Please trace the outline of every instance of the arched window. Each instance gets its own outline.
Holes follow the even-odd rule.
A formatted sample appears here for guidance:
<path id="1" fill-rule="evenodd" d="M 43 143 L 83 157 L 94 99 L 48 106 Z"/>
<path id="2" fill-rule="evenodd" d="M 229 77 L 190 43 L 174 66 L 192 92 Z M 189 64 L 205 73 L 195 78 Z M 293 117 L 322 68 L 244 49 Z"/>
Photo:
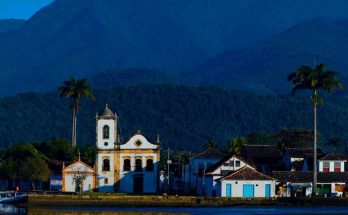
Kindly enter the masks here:
<path id="1" fill-rule="evenodd" d="M 109 137 L 110 127 L 107 125 L 106 124 L 103 128 L 103 139 L 109 139 Z"/>
<path id="2" fill-rule="evenodd" d="M 109 159 L 104 159 L 103 162 L 103 168 L 102 166 L 103 171 L 110 171 L 110 163 Z"/>
<path id="3" fill-rule="evenodd" d="M 146 164 L 146 171 L 151 172 L 153 171 L 154 167 L 153 160 L 151 159 L 147 159 Z"/>
<path id="4" fill-rule="evenodd" d="M 128 158 L 124 159 L 123 166 L 123 171 L 130 171 L 131 169 L 130 160 L 131 159 Z"/>
<path id="5" fill-rule="evenodd" d="M 142 171 L 142 159 L 140 158 L 136 158 L 135 167 L 135 171 L 140 172 Z"/>

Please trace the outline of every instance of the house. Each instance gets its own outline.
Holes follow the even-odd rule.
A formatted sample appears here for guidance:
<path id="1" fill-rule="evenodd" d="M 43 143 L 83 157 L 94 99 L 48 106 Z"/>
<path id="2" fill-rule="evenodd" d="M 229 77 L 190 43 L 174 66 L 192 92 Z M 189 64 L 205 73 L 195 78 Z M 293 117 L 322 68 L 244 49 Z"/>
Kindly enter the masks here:
<path id="1" fill-rule="evenodd" d="M 341 154 L 335 153 L 330 153 L 319 159 L 319 172 L 345 172 L 345 164 L 347 161 L 347 156 Z"/>
<path id="2" fill-rule="evenodd" d="M 239 156 L 229 154 L 222 159 L 218 162 L 206 169 L 205 177 L 203 183 L 206 196 L 216 196 L 216 192 L 217 184 L 216 180 L 220 178 L 228 175 L 246 166 L 253 167 L 241 157 Z"/>
<path id="3" fill-rule="evenodd" d="M 97 187 L 99 192 L 110 192 L 133 193 L 156 193 L 158 190 L 158 173 L 159 169 L 160 151 L 159 138 L 156 143 L 150 142 L 139 130 L 125 142 L 121 143 L 119 142 L 118 127 L 119 124 L 117 114 L 112 112 L 106 104 L 103 114 L 96 116 L 96 149 L 96 159 Z"/>
<path id="4" fill-rule="evenodd" d="M 96 176 L 95 169 L 92 167 L 83 162 L 82 162 L 79 157 L 78 161 L 75 162 L 65 167 L 63 165 L 62 174 L 62 192 L 78 192 L 83 191 L 81 192 L 91 191 L 96 188 Z"/>
<path id="5" fill-rule="evenodd" d="M 313 148 L 285 148 L 283 158 L 283 162 L 285 166 L 285 170 L 288 171 L 309 171 L 313 170 Z M 322 156 L 322 151 L 319 149 L 317 149 L 317 156 L 320 157 Z"/>
<path id="6" fill-rule="evenodd" d="M 216 179 L 217 183 L 217 196 L 226 197 L 252 198 L 270 198 L 275 197 L 275 188 L 276 180 L 273 178 L 259 172 L 253 168 L 248 166 L 246 166 L 230 174 L 219 179 Z"/>
<path id="7" fill-rule="evenodd" d="M 213 148 L 210 148 L 198 154 L 193 156 L 190 158 L 190 162 L 185 167 L 184 177 L 185 187 L 185 192 L 188 193 L 200 195 L 204 195 L 205 194 L 204 185 L 204 181 L 205 173 L 208 168 L 216 163 L 222 159 L 222 158 L 226 155 L 217 149 Z"/>
<path id="8" fill-rule="evenodd" d="M 253 145 L 245 144 L 242 148 L 241 153 L 242 157 L 243 157 L 251 164 L 256 167 L 257 170 L 267 175 L 271 175 L 272 171 L 279 170 L 283 169 L 282 159 L 282 155 L 280 151 L 277 147 L 278 146 L 270 145 Z"/>
<path id="9" fill-rule="evenodd" d="M 302 172 L 280 171 L 273 171 L 273 177 L 276 178 L 279 183 L 279 195 L 288 197 L 301 196 L 310 196 L 312 192 L 313 171 Z M 317 194 L 322 195 L 331 195 L 342 196 L 345 185 L 348 181 L 348 172 L 319 172 L 317 176 L 317 180 L 318 186 Z"/>

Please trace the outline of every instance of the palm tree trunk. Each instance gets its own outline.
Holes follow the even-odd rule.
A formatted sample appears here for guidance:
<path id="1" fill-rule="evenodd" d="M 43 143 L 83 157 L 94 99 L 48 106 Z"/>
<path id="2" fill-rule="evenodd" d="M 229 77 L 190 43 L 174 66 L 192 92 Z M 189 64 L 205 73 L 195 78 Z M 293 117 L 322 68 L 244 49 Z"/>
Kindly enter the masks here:
<path id="1" fill-rule="evenodd" d="M 76 147 L 75 146 L 75 127 L 76 121 L 75 123 L 76 118 L 75 120 L 76 116 L 76 110 L 73 106 L 72 110 L 73 108 L 73 112 L 72 121 L 73 121 L 72 126 L 72 148 Z"/>
<path id="2" fill-rule="evenodd" d="M 312 195 L 314 196 L 316 195 L 317 187 L 317 107 L 318 101 L 317 92 L 315 89 L 313 97 L 313 117 L 314 135 L 313 154 L 313 180 Z"/>
<path id="3" fill-rule="evenodd" d="M 75 123 L 74 126 L 75 124 L 74 131 L 74 147 L 76 147 L 77 141 L 77 115 L 78 111 L 76 108 L 75 113 L 74 119 Z"/>

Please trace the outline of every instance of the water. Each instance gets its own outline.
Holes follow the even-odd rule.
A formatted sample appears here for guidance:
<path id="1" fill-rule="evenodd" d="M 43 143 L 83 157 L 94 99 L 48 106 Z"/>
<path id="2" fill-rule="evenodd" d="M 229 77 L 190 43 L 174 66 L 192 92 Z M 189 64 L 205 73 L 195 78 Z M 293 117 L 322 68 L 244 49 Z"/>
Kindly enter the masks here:
<path id="1" fill-rule="evenodd" d="M 304 215 L 317 214 L 348 215 L 348 207 L 241 207 L 219 208 L 77 208 L 62 207 L 56 208 L 21 208 L 10 205 L 0 205 L 0 214 L 13 214 L 46 215 L 56 214 L 57 215 L 98 215 L 96 214 L 107 215 L 111 214 L 118 215 L 138 215 L 142 214 L 149 215 L 209 215 L 231 215 L 229 214 L 238 215 L 266 215 L 270 214 L 289 215 Z"/>

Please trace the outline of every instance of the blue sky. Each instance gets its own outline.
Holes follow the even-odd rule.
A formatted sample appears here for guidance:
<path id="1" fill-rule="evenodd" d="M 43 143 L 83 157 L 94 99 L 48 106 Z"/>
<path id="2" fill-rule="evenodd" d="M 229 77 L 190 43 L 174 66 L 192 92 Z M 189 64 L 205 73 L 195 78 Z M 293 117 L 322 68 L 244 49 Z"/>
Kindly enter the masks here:
<path id="1" fill-rule="evenodd" d="M 27 19 L 31 17 L 36 11 L 53 1 L 54 0 L 0 0 L 0 19 L 15 18 L 23 19 Z"/>

